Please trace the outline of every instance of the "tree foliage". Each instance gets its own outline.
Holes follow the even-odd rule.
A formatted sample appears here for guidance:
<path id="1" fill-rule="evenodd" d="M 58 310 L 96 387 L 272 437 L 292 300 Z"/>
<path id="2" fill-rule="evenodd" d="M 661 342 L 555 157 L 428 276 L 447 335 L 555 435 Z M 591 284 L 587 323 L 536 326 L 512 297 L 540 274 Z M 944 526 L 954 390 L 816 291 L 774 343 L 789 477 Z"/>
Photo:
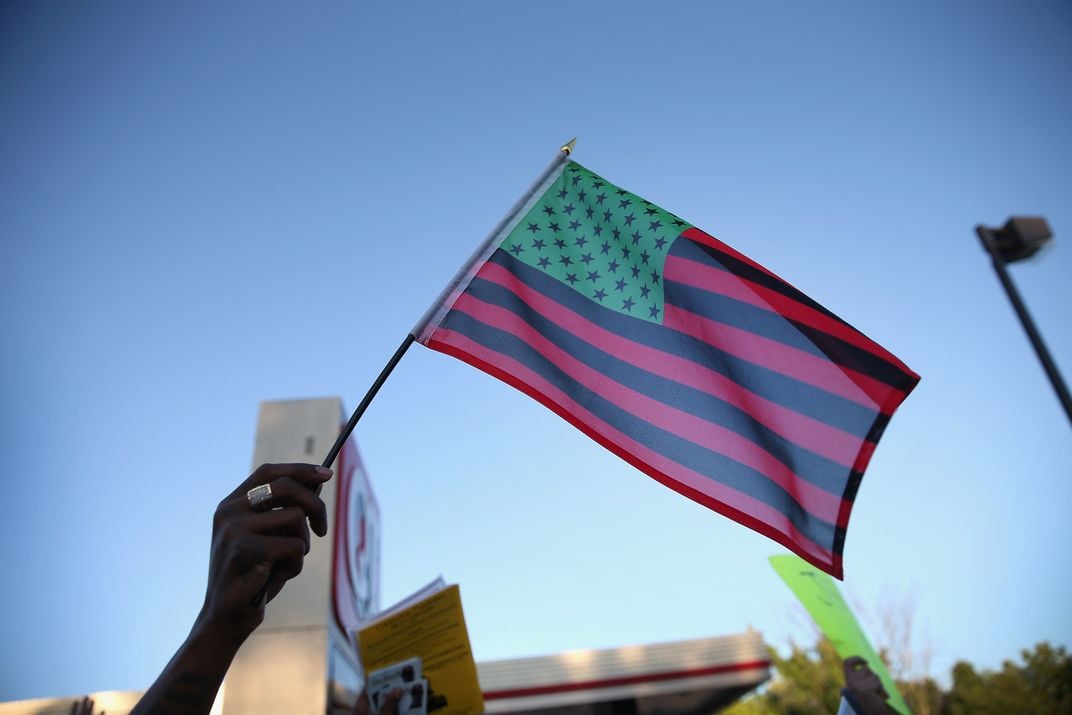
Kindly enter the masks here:
<path id="1" fill-rule="evenodd" d="M 947 695 L 943 715 L 966 715 L 970 713 L 982 715 L 1054 714 L 1072 714 L 1072 656 L 1062 647 L 1055 648 L 1045 642 L 1021 653 L 1022 664 L 1006 660 L 1000 670 L 978 672 L 969 662 L 958 662 L 953 668 L 951 689 Z"/>
<path id="2" fill-rule="evenodd" d="M 953 668 L 950 688 L 947 692 L 931 677 L 899 681 L 898 686 L 911 711 L 916 715 L 1072 715 L 1072 656 L 1063 648 L 1043 642 L 1021 653 L 1021 662 L 1005 661 L 1000 670 L 978 670 L 968 662 L 958 662 Z M 761 692 L 735 704 L 723 712 L 727 715 L 831 715 L 837 712 L 843 680 L 841 661 L 829 640 L 821 639 L 813 648 L 803 648 L 793 644 L 787 658 L 771 650 L 774 677 Z"/>
<path id="3" fill-rule="evenodd" d="M 769 649 L 775 676 L 759 695 L 738 702 L 725 711 L 726 715 L 830 715 L 837 712 L 843 680 L 841 660 L 831 642 L 823 637 L 813 648 L 804 648 L 792 643 L 790 654 L 783 658 L 773 649 Z"/>

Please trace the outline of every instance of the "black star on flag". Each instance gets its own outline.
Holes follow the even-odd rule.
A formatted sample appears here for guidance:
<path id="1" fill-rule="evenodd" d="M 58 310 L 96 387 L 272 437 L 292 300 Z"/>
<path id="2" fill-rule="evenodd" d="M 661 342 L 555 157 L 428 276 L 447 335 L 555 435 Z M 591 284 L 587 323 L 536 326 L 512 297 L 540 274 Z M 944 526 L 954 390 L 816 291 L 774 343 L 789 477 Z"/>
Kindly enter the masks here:
<path id="1" fill-rule="evenodd" d="M 618 198 L 613 206 L 607 202 L 607 182 L 578 164 L 570 164 L 557 183 L 529 212 L 518 225 L 528 234 L 541 240 L 540 245 L 527 240 L 522 246 L 516 230 L 503 244 L 521 260 L 596 300 L 598 291 L 613 292 L 629 299 L 607 307 L 646 320 L 658 321 L 662 313 L 663 291 L 647 277 L 649 264 L 660 265 L 666 256 L 673 238 L 681 232 L 680 226 L 671 231 L 663 228 L 681 220 L 623 189 L 612 189 Z M 563 229 L 560 223 L 545 220 L 554 215 L 570 216 L 566 230 L 575 237 L 567 243 L 557 236 Z M 568 270 L 575 264 L 585 264 L 587 277 L 584 288 Z M 642 207 L 644 215 L 649 218 L 643 230 L 633 230 L 637 221 L 637 206 Z M 534 251 L 517 252 L 512 247 L 516 241 L 523 248 L 538 248 Z M 597 240 L 599 251 L 589 251 L 586 247 L 591 240 Z M 645 309 L 641 314 L 634 310 L 634 305 L 643 305 Z"/>

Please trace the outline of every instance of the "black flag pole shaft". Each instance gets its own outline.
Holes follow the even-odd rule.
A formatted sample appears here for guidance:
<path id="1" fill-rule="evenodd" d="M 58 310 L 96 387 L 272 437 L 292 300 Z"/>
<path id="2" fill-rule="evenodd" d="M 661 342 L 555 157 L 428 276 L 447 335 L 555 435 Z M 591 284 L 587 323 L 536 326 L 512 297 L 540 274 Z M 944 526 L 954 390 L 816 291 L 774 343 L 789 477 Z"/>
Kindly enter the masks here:
<path id="1" fill-rule="evenodd" d="M 408 334 L 367 392 L 352 414 L 323 461 L 322 466 L 328 468 L 333 464 L 344 444 L 356 426 L 361 417 L 379 390 L 407 350 L 415 340 L 415 335 Z"/>

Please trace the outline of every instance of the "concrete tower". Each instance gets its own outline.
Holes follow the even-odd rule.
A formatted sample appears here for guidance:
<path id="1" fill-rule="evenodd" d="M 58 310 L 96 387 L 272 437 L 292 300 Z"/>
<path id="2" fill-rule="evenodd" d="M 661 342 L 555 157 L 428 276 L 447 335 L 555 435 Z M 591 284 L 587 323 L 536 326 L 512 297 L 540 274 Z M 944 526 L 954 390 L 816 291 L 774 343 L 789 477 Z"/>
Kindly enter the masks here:
<path id="1" fill-rule="evenodd" d="M 302 570 L 268 606 L 265 621 L 241 648 L 226 678 L 222 695 L 223 715 L 321 715 L 335 711 L 348 712 L 362 684 L 352 635 L 359 621 L 379 610 L 380 558 L 380 513 L 352 437 L 334 465 L 335 476 L 320 493 L 330 516 L 327 536 L 315 540 Z M 269 462 L 320 462 L 337 436 L 344 418 L 338 398 L 264 402 L 260 409 L 252 467 Z"/>

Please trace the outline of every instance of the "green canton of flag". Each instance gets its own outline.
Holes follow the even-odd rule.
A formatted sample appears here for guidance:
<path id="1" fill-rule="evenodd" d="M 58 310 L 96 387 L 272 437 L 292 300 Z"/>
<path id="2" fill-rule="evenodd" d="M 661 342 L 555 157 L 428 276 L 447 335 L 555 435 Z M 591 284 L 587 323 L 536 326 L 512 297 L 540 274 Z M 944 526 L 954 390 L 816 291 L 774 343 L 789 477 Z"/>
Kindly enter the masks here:
<path id="1" fill-rule="evenodd" d="M 631 316 L 657 323 L 661 321 L 664 306 L 662 268 L 674 238 L 691 226 L 674 215 L 611 183 L 572 161 L 500 245 L 521 261 L 540 270 L 603 306 Z"/>

